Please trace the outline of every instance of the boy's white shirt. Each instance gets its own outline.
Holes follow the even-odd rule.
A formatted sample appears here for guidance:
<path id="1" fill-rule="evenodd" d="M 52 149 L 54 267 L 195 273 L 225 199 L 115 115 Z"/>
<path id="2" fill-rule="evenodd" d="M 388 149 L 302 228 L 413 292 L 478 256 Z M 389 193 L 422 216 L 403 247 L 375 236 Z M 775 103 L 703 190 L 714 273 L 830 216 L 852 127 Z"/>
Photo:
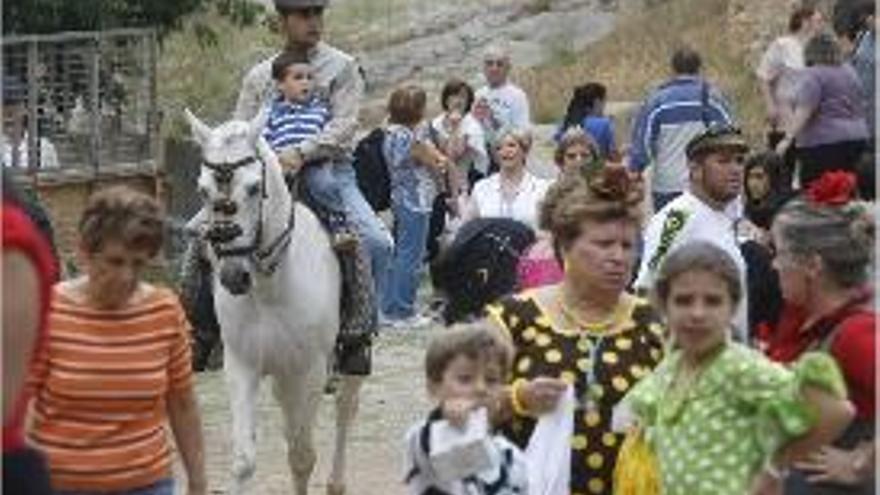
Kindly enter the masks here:
<path id="1" fill-rule="evenodd" d="M 486 409 L 473 412 L 463 430 L 453 427 L 446 420 L 422 421 L 412 426 L 406 434 L 407 449 L 405 462 L 407 493 L 414 495 L 421 495 L 430 487 L 450 495 L 485 495 L 474 483 L 465 483 L 464 477 L 475 478 L 487 484 L 494 484 L 498 479 L 503 464 L 510 462 L 503 467 L 507 470 L 507 482 L 494 493 L 498 495 L 528 495 L 527 462 L 521 450 L 502 435 L 491 433 Z M 420 444 L 422 431 L 427 425 L 429 430 L 431 452 L 424 453 Z M 456 455 L 462 455 L 462 460 L 449 460 Z M 465 457 L 475 464 L 469 467 Z"/>

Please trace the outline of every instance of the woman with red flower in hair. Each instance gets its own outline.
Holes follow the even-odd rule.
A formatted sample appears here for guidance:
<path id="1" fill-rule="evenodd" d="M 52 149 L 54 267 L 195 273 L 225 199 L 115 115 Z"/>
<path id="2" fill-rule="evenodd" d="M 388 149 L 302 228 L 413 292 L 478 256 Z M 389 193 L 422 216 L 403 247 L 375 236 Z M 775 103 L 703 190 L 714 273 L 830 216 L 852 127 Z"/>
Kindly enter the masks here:
<path id="1" fill-rule="evenodd" d="M 778 272 L 783 296 L 787 304 L 800 311 L 804 318 L 790 331 L 777 332 L 767 350 L 773 359 L 791 362 L 808 350 L 825 350 L 833 356 L 842 370 L 857 416 L 852 425 L 834 445 L 826 447 L 798 465 L 800 470 L 792 473 L 787 482 L 786 493 L 808 494 L 843 493 L 854 494 L 873 493 L 875 390 L 876 311 L 873 305 L 874 297 L 870 279 L 874 241 L 874 220 L 873 205 L 852 200 L 857 178 L 852 173 L 837 171 L 827 173 L 811 184 L 802 197 L 785 205 L 774 221 L 772 235 L 775 251 L 774 266 Z"/>

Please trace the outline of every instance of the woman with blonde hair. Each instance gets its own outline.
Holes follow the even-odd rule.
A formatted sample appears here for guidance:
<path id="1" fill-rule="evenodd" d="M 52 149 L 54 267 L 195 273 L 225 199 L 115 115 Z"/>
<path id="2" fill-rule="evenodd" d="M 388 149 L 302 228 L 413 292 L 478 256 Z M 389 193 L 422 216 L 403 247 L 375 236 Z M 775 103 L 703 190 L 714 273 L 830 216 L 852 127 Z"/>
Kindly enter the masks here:
<path id="1" fill-rule="evenodd" d="M 530 134 L 519 130 L 507 129 L 499 133 L 494 150 L 495 160 L 499 165 L 498 172 L 477 182 L 473 188 L 465 218 L 508 218 L 517 220 L 536 230 L 538 225 L 538 207 L 549 186 L 549 182 L 534 175 L 526 169 L 527 156 L 531 149 L 532 139 Z"/>

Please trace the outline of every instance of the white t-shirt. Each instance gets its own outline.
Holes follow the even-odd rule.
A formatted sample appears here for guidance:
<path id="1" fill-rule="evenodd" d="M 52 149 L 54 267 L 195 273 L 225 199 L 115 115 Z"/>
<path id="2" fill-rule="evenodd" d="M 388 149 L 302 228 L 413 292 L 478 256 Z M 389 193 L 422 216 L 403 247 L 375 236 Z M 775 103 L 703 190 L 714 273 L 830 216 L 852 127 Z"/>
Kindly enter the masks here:
<path id="1" fill-rule="evenodd" d="M 651 218 L 644 232 L 644 251 L 638 275 L 634 285 L 635 289 L 646 290 L 653 289 L 656 274 L 667 255 L 688 242 L 697 240 L 709 242 L 724 250 L 733 260 L 739 270 L 743 297 L 734 317 L 734 336 L 738 341 L 746 343 L 748 334 L 747 300 L 746 293 L 746 265 L 737 243 L 735 232 L 735 219 L 730 216 L 730 212 L 712 209 L 691 193 L 687 191 L 668 204 Z"/>
<path id="2" fill-rule="evenodd" d="M 485 129 L 486 123 L 482 123 L 491 143 L 500 130 L 510 128 L 520 130 L 529 130 L 531 125 L 528 97 L 523 90 L 509 82 L 495 88 L 484 86 L 475 92 L 475 100 L 485 99 L 492 111 L 493 119 L 490 129 Z"/>
<path id="3" fill-rule="evenodd" d="M 475 185 L 471 195 L 471 200 L 474 211 L 472 212 L 473 216 L 482 218 L 493 217 L 510 218 L 525 223 L 535 230 L 538 231 L 538 210 L 551 182 L 537 177 L 525 171 L 517 192 L 511 201 L 506 201 L 502 196 L 500 174 L 496 173 L 479 181 Z"/>
<path id="4" fill-rule="evenodd" d="M 805 68 L 804 55 L 804 46 L 800 39 L 795 36 L 788 35 L 778 38 L 771 43 L 761 59 L 756 71 L 758 77 L 765 81 L 770 82 L 773 98 L 779 108 L 783 122 L 787 122 L 792 116 L 796 96 L 799 84 L 800 73 Z"/>
<path id="5" fill-rule="evenodd" d="M 484 134 L 481 124 L 469 113 L 464 115 L 459 125 L 458 133 L 464 137 L 468 147 L 468 151 L 458 165 L 465 169 L 468 166 L 472 166 L 478 171 L 484 174 L 487 173 L 489 166 L 489 158 Z M 444 140 L 449 138 L 451 134 L 443 123 L 447 113 L 443 113 L 435 117 L 431 122 L 431 127 L 439 138 Z"/>

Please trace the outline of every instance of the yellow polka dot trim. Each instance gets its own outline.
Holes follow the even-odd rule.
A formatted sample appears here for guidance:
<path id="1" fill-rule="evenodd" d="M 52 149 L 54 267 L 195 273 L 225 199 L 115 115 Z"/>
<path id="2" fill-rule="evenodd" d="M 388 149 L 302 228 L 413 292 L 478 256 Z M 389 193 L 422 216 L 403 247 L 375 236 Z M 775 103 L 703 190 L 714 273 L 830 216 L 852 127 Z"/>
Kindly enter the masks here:
<path id="1" fill-rule="evenodd" d="M 592 478 L 588 483 L 588 488 L 591 493 L 596 494 L 602 494 L 605 487 L 605 484 L 603 480 L 599 478 Z"/>
<path id="2" fill-rule="evenodd" d="M 628 350 L 632 348 L 633 343 L 631 339 L 626 337 L 622 337 L 615 340 L 615 346 L 619 349 L 624 350 Z"/>
<path id="3" fill-rule="evenodd" d="M 579 370 L 583 372 L 587 372 L 589 369 L 591 364 L 589 360 L 585 358 L 582 358 L 577 360 L 576 365 Z"/>
<path id="4" fill-rule="evenodd" d="M 643 377 L 647 374 L 646 368 L 643 367 L 638 365 L 634 365 L 630 367 L 630 371 L 633 376 L 638 379 Z"/>
<path id="5" fill-rule="evenodd" d="M 616 376 L 612 378 L 612 385 L 617 391 L 622 392 L 626 391 L 629 387 L 629 383 L 624 377 L 620 376 Z"/>
<path id="6" fill-rule="evenodd" d="M 574 450 L 585 450 L 588 444 L 587 438 L 583 435 L 574 435 L 572 438 L 571 445 Z"/>
<path id="7" fill-rule="evenodd" d="M 589 427 L 595 427 L 600 423 L 601 419 L 600 415 L 596 411 L 591 411 L 586 414 L 584 420 L 586 425 Z"/>
<path id="8" fill-rule="evenodd" d="M 555 364 L 560 362 L 562 358 L 562 355 L 560 351 L 556 349 L 549 349 L 545 354 L 545 359 L 547 363 Z"/>
<path id="9" fill-rule="evenodd" d="M 590 468 L 595 469 L 600 469 L 604 463 L 604 459 L 601 454 L 595 453 L 589 455 L 587 459 L 587 464 Z"/>
<path id="10" fill-rule="evenodd" d="M 607 432 L 602 435 L 602 443 L 607 447 L 614 447 L 617 443 L 617 436 L 611 432 Z"/>
<path id="11" fill-rule="evenodd" d="M 533 340 L 536 337 L 537 331 L 534 327 L 528 327 L 523 331 L 522 336 L 524 340 L 529 341 Z"/>
<path id="12" fill-rule="evenodd" d="M 545 347 L 549 345 L 552 341 L 551 337 L 549 335 L 545 334 L 538 334 L 535 339 L 536 344 L 541 347 Z"/>
<path id="13" fill-rule="evenodd" d="M 518 372 L 522 373 L 526 373 L 531 367 L 532 362 L 530 357 L 522 357 L 517 363 L 516 367 Z"/>
<path id="14" fill-rule="evenodd" d="M 574 372 L 567 371 L 563 371 L 562 373 L 561 371 L 559 378 L 565 382 L 570 385 L 572 385 L 577 381 L 577 377 Z"/>
<path id="15" fill-rule="evenodd" d="M 603 362 L 607 364 L 616 364 L 619 362 L 619 358 L 617 354 L 613 352 L 607 352 L 603 353 L 602 358 Z"/>
<path id="16" fill-rule="evenodd" d="M 584 352 L 585 352 L 589 351 L 591 346 L 590 345 L 589 339 L 585 338 L 580 338 L 582 339 L 579 339 L 576 345 L 579 351 Z"/>

